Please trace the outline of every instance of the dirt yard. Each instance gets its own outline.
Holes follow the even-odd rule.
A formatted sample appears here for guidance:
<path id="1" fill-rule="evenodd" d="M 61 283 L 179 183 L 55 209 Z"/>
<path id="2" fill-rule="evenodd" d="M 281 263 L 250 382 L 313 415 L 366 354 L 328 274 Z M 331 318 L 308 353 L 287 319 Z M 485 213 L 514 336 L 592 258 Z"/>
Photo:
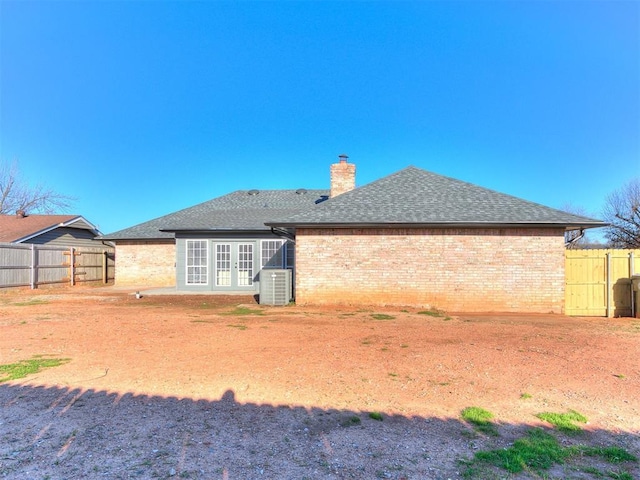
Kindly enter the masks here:
<path id="1" fill-rule="evenodd" d="M 520 315 L 429 315 L 416 309 L 261 307 L 250 297 L 192 296 L 135 296 L 109 288 L 0 290 L 0 365 L 38 357 L 69 359 L 69 363 L 0 385 L 0 479 L 141 478 L 264 479 L 341 479 L 345 478 L 442 479 L 473 476 L 460 461 L 471 460 L 477 451 L 507 448 L 533 427 L 544 427 L 563 445 L 618 446 L 640 458 L 640 320 Z M 598 478 L 597 471 L 610 478 L 640 478 L 638 462 L 613 464 L 585 456 L 547 469 L 548 478 Z M 572 409 L 588 417 L 582 434 L 565 436 L 534 416 L 542 412 L 566 412 Z M 484 435 L 460 418 L 462 409 L 476 405 L 492 412 L 499 435 Z M 507 471 L 494 468 L 475 474 L 475 478 L 507 478 Z M 532 470 L 508 478 L 538 478 Z M 382 413 L 382 421 L 369 417 L 372 412 Z"/>

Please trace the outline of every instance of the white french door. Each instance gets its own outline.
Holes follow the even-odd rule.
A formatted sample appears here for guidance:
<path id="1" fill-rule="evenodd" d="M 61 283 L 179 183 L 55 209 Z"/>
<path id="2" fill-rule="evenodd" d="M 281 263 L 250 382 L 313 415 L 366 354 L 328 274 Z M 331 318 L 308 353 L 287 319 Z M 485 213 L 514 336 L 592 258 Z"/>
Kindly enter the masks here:
<path id="1" fill-rule="evenodd" d="M 240 290 L 244 289 L 253 290 L 254 286 L 254 276 L 255 272 L 254 267 L 255 262 L 254 247 L 254 243 L 238 242 L 214 242 L 214 249 L 215 254 L 214 263 L 214 284 L 217 288 L 233 290 Z"/>

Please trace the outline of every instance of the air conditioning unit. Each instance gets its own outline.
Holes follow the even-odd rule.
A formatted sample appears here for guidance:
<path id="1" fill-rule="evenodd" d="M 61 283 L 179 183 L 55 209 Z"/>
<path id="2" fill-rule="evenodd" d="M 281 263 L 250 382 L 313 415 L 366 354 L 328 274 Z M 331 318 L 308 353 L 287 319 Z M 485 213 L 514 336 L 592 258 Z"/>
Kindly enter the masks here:
<path id="1" fill-rule="evenodd" d="M 264 269 L 260 272 L 259 303 L 265 305 L 287 305 L 292 299 L 292 272 L 288 269 Z"/>

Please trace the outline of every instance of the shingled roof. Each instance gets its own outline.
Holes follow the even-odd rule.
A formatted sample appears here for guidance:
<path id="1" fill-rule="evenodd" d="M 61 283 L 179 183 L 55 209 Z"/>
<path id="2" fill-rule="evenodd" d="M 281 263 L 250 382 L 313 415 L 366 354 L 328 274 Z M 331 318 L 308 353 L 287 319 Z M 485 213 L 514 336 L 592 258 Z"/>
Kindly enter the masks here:
<path id="1" fill-rule="evenodd" d="M 411 166 L 400 171 L 361 187 L 345 193 L 304 211 L 278 221 L 268 221 L 267 225 L 287 228 L 304 227 L 350 227 L 377 226 L 472 227 L 534 226 L 576 228 L 600 227 L 607 225 L 599 220 L 575 215 L 434 173 Z"/>
<path id="2" fill-rule="evenodd" d="M 239 190 L 194 206 L 100 237 L 105 240 L 172 239 L 175 232 L 198 231 L 269 231 L 270 227 L 265 226 L 266 221 L 278 221 L 310 208 L 327 199 L 329 194 L 329 190 L 313 190 L 300 189 L 296 190 Z"/>
<path id="3" fill-rule="evenodd" d="M 91 230 L 97 235 L 99 233 L 96 227 L 79 215 L 54 215 L 30 214 L 28 215 L 0 215 L 0 242 L 11 242 L 20 243 L 59 227 L 70 227 Z"/>

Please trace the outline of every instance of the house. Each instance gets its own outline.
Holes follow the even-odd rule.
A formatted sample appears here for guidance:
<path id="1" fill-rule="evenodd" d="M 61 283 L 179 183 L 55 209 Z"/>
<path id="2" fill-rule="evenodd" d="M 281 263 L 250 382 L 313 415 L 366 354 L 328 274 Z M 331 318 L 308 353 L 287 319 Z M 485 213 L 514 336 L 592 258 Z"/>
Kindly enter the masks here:
<path id="1" fill-rule="evenodd" d="M 564 306 L 564 232 L 571 230 L 605 226 L 601 221 L 560 211 L 411 166 L 360 188 L 355 188 L 355 166 L 344 155 L 331 168 L 331 192 L 313 190 L 239 191 L 104 237 L 115 242 L 119 261 L 116 272 L 116 283 L 145 283 L 175 285 L 178 290 L 258 292 L 261 270 L 274 267 L 295 269 L 295 301 L 300 304 L 352 304 L 413 305 L 459 311 L 563 312 Z"/>
<path id="2" fill-rule="evenodd" d="M 259 287 L 260 271 L 264 268 L 294 268 L 294 250 L 291 235 L 265 225 L 265 221 L 285 218 L 312 207 L 328 199 L 329 191 L 298 189 L 294 190 L 240 190 L 165 216 L 101 237 L 103 239 L 115 242 L 118 261 L 116 265 L 116 285 L 131 285 L 176 286 L 177 290 L 231 293 L 257 293 Z"/>
<path id="3" fill-rule="evenodd" d="M 0 215 L 0 242 L 72 247 L 103 247 L 103 242 L 94 239 L 101 234 L 97 227 L 80 215 L 54 215 L 28 214 L 20 209 L 15 215 Z"/>

